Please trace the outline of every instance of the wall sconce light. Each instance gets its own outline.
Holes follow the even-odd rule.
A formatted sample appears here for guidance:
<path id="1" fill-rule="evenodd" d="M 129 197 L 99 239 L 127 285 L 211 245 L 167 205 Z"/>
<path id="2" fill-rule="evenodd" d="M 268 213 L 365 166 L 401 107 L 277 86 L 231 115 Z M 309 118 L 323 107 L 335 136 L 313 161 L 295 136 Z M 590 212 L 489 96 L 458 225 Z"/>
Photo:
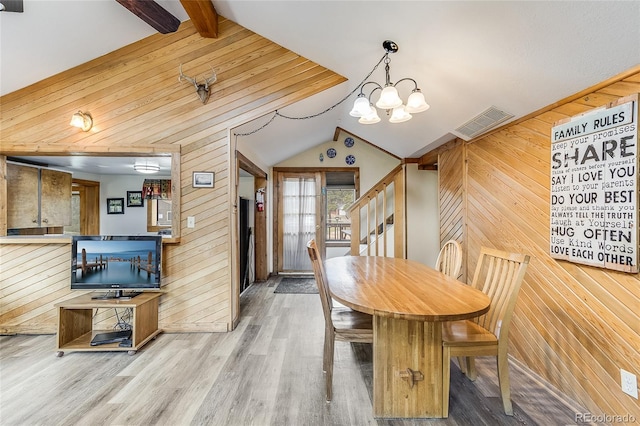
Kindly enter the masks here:
<path id="1" fill-rule="evenodd" d="M 92 128 L 93 122 L 91 115 L 88 112 L 86 113 L 79 111 L 73 114 L 70 125 L 81 129 L 86 132 Z"/>
<path id="2" fill-rule="evenodd" d="M 159 165 L 155 164 L 151 164 L 144 162 L 146 163 L 140 163 L 134 164 L 134 170 L 140 173 L 147 174 L 151 174 L 159 172 L 160 168 Z"/>
<path id="3" fill-rule="evenodd" d="M 395 83 L 391 83 L 390 78 L 390 61 L 389 54 L 398 52 L 399 47 L 394 41 L 387 40 L 383 42 L 383 47 L 386 53 L 384 57 L 386 82 L 384 88 L 378 82 L 368 81 L 360 85 L 360 92 L 357 97 L 350 115 L 359 118 L 359 123 L 364 124 L 373 124 L 380 121 L 376 107 L 388 111 L 393 110 L 389 121 L 392 123 L 398 123 L 410 120 L 413 116 L 410 114 L 426 111 L 429 107 L 424 97 L 415 80 L 411 78 L 405 78 L 401 79 Z M 405 105 L 399 96 L 396 86 L 402 81 L 410 81 L 414 83 L 414 88 Z M 381 91 L 379 99 L 374 105 L 371 101 L 371 97 L 377 90 Z M 364 87 L 367 85 L 375 85 L 368 97 L 364 94 Z"/>

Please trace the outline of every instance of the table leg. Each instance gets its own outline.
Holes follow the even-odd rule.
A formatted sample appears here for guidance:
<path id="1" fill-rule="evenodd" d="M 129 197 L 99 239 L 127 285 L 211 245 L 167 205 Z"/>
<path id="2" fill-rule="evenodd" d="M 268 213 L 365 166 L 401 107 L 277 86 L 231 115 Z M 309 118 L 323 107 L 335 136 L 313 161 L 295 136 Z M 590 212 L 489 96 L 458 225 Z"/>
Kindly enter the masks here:
<path id="1" fill-rule="evenodd" d="M 374 362 L 373 390 L 374 398 L 373 408 L 375 417 L 400 418 L 443 418 L 442 389 L 442 343 L 441 324 L 437 322 L 410 321 L 385 317 L 374 316 Z"/>

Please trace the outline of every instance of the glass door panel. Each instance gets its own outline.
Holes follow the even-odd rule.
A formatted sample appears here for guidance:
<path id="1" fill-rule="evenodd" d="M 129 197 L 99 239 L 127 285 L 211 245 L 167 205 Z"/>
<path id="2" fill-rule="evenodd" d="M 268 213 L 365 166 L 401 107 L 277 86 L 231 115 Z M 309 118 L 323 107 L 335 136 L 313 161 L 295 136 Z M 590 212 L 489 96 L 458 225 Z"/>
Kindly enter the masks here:
<path id="1" fill-rule="evenodd" d="M 284 177 L 283 182 L 283 189 L 282 193 L 283 199 L 283 270 L 292 271 L 307 271 L 312 269 L 306 247 L 308 240 L 315 238 L 316 230 L 316 186 L 315 177 Z"/>

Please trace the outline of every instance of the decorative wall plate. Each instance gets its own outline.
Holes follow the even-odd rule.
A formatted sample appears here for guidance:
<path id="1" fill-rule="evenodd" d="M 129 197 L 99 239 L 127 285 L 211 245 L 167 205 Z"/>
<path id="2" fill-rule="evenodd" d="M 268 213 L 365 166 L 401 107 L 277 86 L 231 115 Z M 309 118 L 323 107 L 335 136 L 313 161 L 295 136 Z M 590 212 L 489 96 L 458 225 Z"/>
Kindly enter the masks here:
<path id="1" fill-rule="evenodd" d="M 353 165 L 356 161 L 356 159 L 354 155 L 347 155 L 345 159 L 346 164 L 351 165 Z"/>
<path id="2" fill-rule="evenodd" d="M 344 141 L 344 145 L 349 148 L 353 146 L 354 144 L 354 139 L 350 137 L 346 137 Z"/>
<path id="3" fill-rule="evenodd" d="M 337 151 L 333 148 L 329 148 L 326 153 L 329 158 L 333 158 L 337 155 Z"/>
<path id="4" fill-rule="evenodd" d="M 319 156 L 319 161 L 322 162 L 324 161 L 324 157 L 323 153 L 320 153 Z"/>

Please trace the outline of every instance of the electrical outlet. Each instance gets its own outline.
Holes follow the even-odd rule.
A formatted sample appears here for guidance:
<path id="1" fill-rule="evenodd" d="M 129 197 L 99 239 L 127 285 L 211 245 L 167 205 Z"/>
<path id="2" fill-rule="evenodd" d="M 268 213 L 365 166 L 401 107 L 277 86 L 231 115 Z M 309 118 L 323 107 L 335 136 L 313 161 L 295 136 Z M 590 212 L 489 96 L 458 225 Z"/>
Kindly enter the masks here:
<path id="1" fill-rule="evenodd" d="M 190 216 L 188 217 L 187 218 L 187 228 L 194 228 L 195 226 L 195 217 L 191 216 Z"/>
<path id="2" fill-rule="evenodd" d="M 621 387 L 624 392 L 629 395 L 637 399 L 638 399 L 638 393 L 637 380 L 636 375 L 621 368 Z"/>

